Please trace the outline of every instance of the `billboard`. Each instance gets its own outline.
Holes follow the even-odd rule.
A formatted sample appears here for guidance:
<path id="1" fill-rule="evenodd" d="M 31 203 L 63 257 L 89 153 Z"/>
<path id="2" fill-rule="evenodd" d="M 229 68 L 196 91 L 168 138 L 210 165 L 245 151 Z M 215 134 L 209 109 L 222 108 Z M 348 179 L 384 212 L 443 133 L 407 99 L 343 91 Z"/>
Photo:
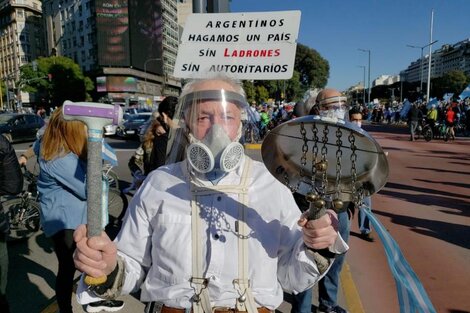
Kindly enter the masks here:
<path id="1" fill-rule="evenodd" d="M 96 20 L 98 48 L 98 61 L 100 66 L 130 66 L 129 30 L 128 0 L 96 0 Z"/>
<path id="2" fill-rule="evenodd" d="M 129 20 L 131 43 L 131 65 L 135 68 L 142 70 L 146 70 L 147 72 L 162 75 L 162 53 L 163 31 L 162 6 L 160 0 L 129 0 Z"/>
<path id="3" fill-rule="evenodd" d="M 133 77 L 119 76 L 101 76 L 96 78 L 97 86 L 97 92 L 137 92 L 137 79 Z"/>

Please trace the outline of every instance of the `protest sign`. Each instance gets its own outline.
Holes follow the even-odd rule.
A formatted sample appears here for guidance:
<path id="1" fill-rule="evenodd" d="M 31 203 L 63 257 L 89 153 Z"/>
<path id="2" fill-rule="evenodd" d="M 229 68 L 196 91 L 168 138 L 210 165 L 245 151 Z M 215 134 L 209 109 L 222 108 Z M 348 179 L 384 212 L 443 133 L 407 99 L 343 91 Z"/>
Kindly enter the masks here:
<path id="1" fill-rule="evenodd" d="M 229 13 L 211 14 L 191 14 L 187 19 L 179 48 L 173 76 L 181 78 L 203 78 L 220 72 L 232 78 L 257 80 L 288 79 L 292 78 L 301 11 L 279 11 L 277 12 Z"/>

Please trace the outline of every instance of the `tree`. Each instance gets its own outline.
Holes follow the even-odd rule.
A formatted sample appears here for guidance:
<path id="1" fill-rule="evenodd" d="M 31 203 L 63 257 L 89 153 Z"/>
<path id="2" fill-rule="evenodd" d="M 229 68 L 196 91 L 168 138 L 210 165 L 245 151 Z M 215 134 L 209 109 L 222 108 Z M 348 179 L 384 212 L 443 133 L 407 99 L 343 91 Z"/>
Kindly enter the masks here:
<path id="1" fill-rule="evenodd" d="M 445 93 L 454 93 L 454 95 L 459 95 L 465 88 L 470 82 L 470 77 L 466 76 L 464 72 L 460 70 L 453 70 L 446 73 L 441 77 L 436 78 L 432 80 L 432 96 L 442 98 Z"/>
<path id="2" fill-rule="evenodd" d="M 329 64 L 327 60 L 323 59 L 319 53 L 314 49 L 306 46 L 299 43 L 297 46 L 294 69 L 299 73 L 299 77 L 301 85 L 306 89 L 315 88 L 323 88 L 326 86 L 329 76 Z"/>
<path id="3" fill-rule="evenodd" d="M 269 97 L 269 93 L 267 89 L 263 86 L 257 86 L 256 89 L 257 101 L 258 99 L 257 103 L 261 103 L 267 101 Z"/>
<path id="4" fill-rule="evenodd" d="M 245 89 L 247 93 L 247 98 L 251 101 L 252 90 L 251 83 L 255 88 L 262 87 L 269 93 L 266 98 L 258 93 L 257 100 L 262 101 L 272 98 L 278 101 L 284 100 L 289 102 L 301 100 L 303 95 L 308 89 L 317 88 L 325 88 L 329 77 L 329 64 L 327 60 L 323 59 L 317 51 L 302 44 L 297 44 L 297 48 L 294 65 L 294 70 L 292 78 L 288 80 L 260 80 L 244 84 Z"/>
<path id="5" fill-rule="evenodd" d="M 248 103 L 252 103 L 252 101 L 256 101 L 256 89 L 254 85 L 253 81 L 249 80 L 244 80 L 242 83 L 244 89 L 246 94 L 246 98 L 248 102 Z"/>
<path id="6" fill-rule="evenodd" d="M 31 64 L 27 64 L 21 67 L 20 82 L 21 90 L 34 93 L 39 93 L 52 106 L 60 106 L 65 100 L 78 101 L 92 100 L 88 93 L 94 89 L 94 85 L 91 79 L 84 76 L 79 66 L 70 58 L 59 56 L 54 56 L 50 57 L 41 57 L 36 60 L 36 71 Z"/>

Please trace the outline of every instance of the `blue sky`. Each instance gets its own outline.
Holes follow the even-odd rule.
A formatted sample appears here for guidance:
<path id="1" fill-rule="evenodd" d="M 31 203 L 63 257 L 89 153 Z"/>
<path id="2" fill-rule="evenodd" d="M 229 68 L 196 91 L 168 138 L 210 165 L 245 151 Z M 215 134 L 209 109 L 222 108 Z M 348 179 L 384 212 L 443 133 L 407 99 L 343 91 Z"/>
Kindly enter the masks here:
<path id="1" fill-rule="evenodd" d="M 343 90 L 363 80 L 363 68 L 358 66 L 368 66 L 368 54 L 357 50 L 359 48 L 371 50 L 371 83 L 378 76 L 384 74 L 393 75 L 398 73 L 420 57 L 421 49 L 407 47 L 406 45 L 424 46 L 430 42 L 430 32 L 431 10 L 434 9 L 433 40 L 439 40 L 433 47 L 433 51 L 445 44 L 452 44 L 470 37 L 470 0 L 283 0 L 231 0 L 231 12 L 248 12 L 294 10 L 302 10 L 298 42 L 317 50 L 330 63 L 330 75 L 327 86 Z M 428 48 L 424 48 L 425 55 Z"/>

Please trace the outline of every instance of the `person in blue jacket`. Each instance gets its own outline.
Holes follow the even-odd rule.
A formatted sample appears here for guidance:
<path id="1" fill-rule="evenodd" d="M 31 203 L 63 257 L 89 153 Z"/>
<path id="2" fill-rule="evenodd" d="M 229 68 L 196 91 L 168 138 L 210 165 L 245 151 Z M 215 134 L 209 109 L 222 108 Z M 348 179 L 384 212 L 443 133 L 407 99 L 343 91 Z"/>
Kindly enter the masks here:
<path id="1" fill-rule="evenodd" d="M 59 264 L 55 287 L 57 302 L 61 313 L 72 313 L 72 295 L 74 274 L 76 269 L 73 260 L 73 255 L 76 247 L 73 238 L 73 232 L 79 225 L 87 222 L 86 172 L 87 148 L 87 132 L 85 124 L 79 121 L 67 121 L 63 118 L 62 109 L 58 108 L 52 115 L 40 143 L 34 145 L 36 154 L 39 158 L 40 173 L 38 179 L 38 188 L 41 207 L 41 222 L 43 230 L 46 236 L 52 239 L 54 249 Z M 124 304 L 119 301 L 117 310 Z"/>

